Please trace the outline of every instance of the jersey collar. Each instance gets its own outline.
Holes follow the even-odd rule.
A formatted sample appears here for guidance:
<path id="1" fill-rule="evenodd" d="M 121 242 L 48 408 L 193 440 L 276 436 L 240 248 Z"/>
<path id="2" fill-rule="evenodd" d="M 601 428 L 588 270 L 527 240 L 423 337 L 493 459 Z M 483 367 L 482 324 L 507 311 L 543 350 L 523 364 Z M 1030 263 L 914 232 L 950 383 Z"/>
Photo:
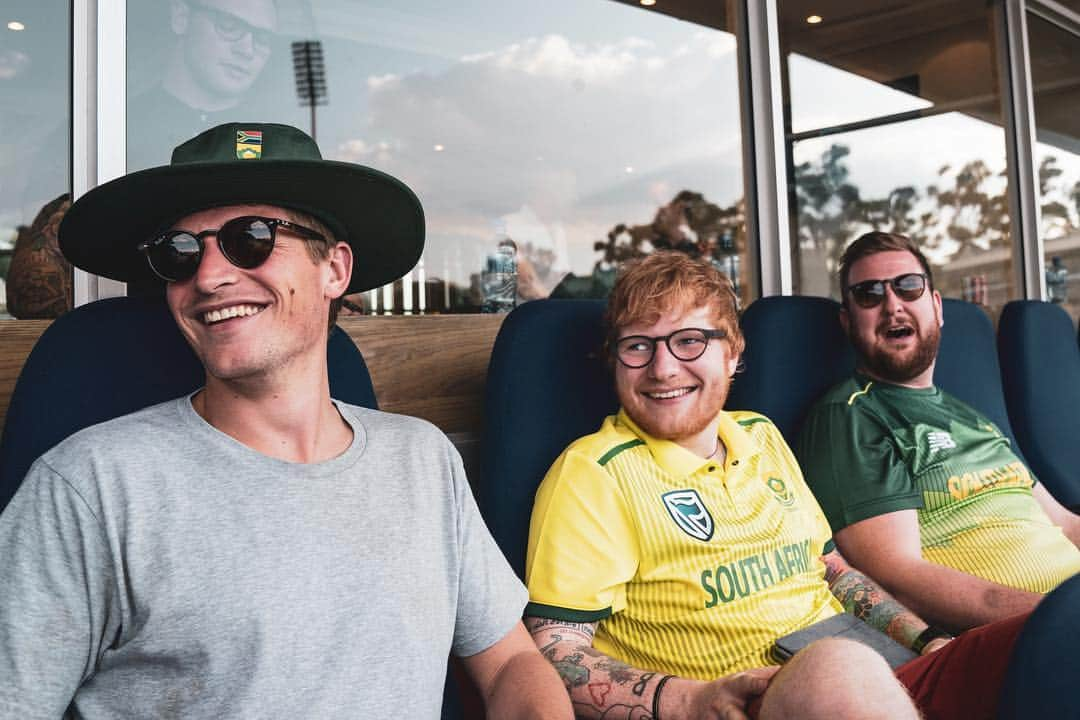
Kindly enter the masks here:
<path id="1" fill-rule="evenodd" d="M 621 407 L 616 422 L 625 427 L 643 441 L 656 462 L 672 477 L 686 477 L 700 471 L 705 467 L 717 464 L 715 459 L 704 459 L 672 441 L 656 438 L 650 435 L 638 426 Z M 719 416 L 718 436 L 725 446 L 727 451 L 726 465 L 743 464 L 748 458 L 761 452 L 761 447 L 739 423 L 728 412 L 720 411 Z"/>

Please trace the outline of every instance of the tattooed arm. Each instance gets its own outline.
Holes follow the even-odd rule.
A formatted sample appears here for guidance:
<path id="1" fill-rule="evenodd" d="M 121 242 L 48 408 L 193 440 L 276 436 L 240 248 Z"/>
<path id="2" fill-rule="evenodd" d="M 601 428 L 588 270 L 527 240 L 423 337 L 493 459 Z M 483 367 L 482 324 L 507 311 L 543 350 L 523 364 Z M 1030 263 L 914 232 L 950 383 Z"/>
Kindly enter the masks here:
<path id="1" fill-rule="evenodd" d="M 929 627 L 927 623 L 905 607 L 868 577 L 850 566 L 836 550 L 821 557 L 826 569 L 826 580 L 833 594 L 848 612 L 884 633 L 903 646 L 911 648 L 921 633 Z M 944 646 L 950 639 L 937 637 L 922 648 L 922 654 L 927 654 Z"/>
<path id="2" fill-rule="evenodd" d="M 753 699 L 763 694 L 777 668 L 755 669 L 709 682 L 695 681 L 631 667 L 596 650 L 592 645 L 596 623 L 577 623 L 526 616 L 525 623 L 541 653 L 554 665 L 569 693 L 577 718 L 585 720 L 677 720 L 681 718 L 739 720 L 746 717 L 745 709 Z"/>

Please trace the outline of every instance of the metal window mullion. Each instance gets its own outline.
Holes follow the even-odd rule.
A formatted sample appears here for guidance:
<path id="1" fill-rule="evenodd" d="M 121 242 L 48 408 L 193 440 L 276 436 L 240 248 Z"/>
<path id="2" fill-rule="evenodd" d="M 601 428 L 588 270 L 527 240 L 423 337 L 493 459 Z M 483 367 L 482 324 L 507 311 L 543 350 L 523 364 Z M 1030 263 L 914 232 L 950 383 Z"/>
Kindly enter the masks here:
<path id="1" fill-rule="evenodd" d="M 1080 35 L 1080 13 L 1053 0 L 1026 0 L 1025 5 L 1025 10 L 1036 15 L 1045 20 L 1074 35 Z"/>
<path id="2" fill-rule="evenodd" d="M 73 3 L 72 118 L 72 196 L 77 198 L 92 188 L 125 173 L 126 165 L 126 0 L 77 0 Z M 76 270 L 74 277 L 74 304 L 81 305 L 94 300 L 124 294 L 125 284 Z"/>
<path id="3" fill-rule="evenodd" d="M 1008 173 L 1008 193 L 1014 249 L 1020 260 L 1013 273 L 1025 299 L 1046 299 L 1045 275 L 1043 265 L 1044 247 L 1041 231 L 1038 181 L 1034 157 L 1036 142 L 1034 108 L 1027 36 L 1025 0 L 1004 0 L 997 10 L 1000 76 L 1003 80 L 1002 95 Z"/>
<path id="4" fill-rule="evenodd" d="M 97 175 L 96 151 L 97 143 L 97 38 L 98 0 L 73 0 L 71 24 L 72 41 L 71 110 L 71 183 L 73 197 L 79 197 L 95 184 Z M 75 268 L 73 277 L 74 303 L 77 307 L 97 298 L 97 276 Z"/>
<path id="5" fill-rule="evenodd" d="M 790 224 L 786 164 L 786 148 L 783 117 L 777 0 L 739 0 L 734 3 L 738 19 L 740 104 L 743 133 L 744 182 L 747 201 L 747 236 L 750 243 L 756 242 L 761 296 L 788 295 L 793 292 Z"/>

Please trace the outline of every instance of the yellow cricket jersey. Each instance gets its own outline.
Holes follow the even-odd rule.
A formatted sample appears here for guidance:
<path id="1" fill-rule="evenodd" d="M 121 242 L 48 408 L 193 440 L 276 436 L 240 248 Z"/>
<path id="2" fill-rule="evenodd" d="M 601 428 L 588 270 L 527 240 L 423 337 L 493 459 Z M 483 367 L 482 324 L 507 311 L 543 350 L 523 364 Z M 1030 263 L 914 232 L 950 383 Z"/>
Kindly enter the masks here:
<path id="1" fill-rule="evenodd" d="M 721 413 L 719 435 L 728 450 L 724 465 L 697 456 L 674 443 L 650 437 L 622 412 L 606 419 L 598 432 L 575 441 L 555 462 L 538 490 L 531 520 L 526 571 L 530 600 L 526 615 L 599 624 L 593 645 L 599 650 L 635 666 L 697 679 L 709 679 L 744 669 L 771 664 L 768 653 L 775 638 L 843 611 L 826 584 L 820 555 L 832 549 L 831 530 L 780 433 L 766 417 L 750 412 Z"/>

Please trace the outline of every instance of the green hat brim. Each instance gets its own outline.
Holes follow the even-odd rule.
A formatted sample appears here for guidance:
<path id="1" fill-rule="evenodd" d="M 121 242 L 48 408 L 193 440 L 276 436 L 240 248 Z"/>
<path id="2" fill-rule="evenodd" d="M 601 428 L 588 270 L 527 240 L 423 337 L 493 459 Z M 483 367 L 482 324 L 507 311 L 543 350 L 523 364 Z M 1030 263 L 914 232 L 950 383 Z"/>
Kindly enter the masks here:
<path id="1" fill-rule="evenodd" d="M 74 203 L 59 227 L 58 238 L 62 252 L 75 266 L 107 278 L 142 285 L 161 283 L 136 247 L 184 216 L 207 208 L 250 203 L 273 205 L 304 211 L 320 219 L 353 249 L 353 269 L 348 294 L 380 287 L 400 277 L 416 265 L 423 249 L 425 230 L 423 210 L 417 196 L 404 184 L 386 173 L 356 164 L 324 160 L 264 160 L 233 162 L 194 162 L 157 167 L 128 174 L 92 189 Z"/>

